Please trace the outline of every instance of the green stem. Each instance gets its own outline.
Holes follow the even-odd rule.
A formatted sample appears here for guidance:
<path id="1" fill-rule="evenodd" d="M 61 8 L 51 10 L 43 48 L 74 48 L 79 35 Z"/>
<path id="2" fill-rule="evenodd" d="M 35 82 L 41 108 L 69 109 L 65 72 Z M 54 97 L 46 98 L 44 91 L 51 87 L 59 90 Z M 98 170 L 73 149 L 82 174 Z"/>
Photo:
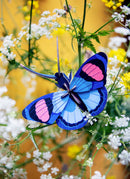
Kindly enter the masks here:
<path id="1" fill-rule="evenodd" d="M 30 52 L 31 54 L 31 41 L 30 37 L 31 33 L 31 29 L 32 17 L 33 1 L 34 0 L 31 0 L 31 4 L 30 15 L 29 30 L 29 38 L 28 51 L 29 51 L 28 54 L 28 66 L 30 66 L 32 60 L 31 57 Z"/>
<path id="2" fill-rule="evenodd" d="M 88 146 L 87 151 L 93 142 L 95 138 L 98 133 L 98 131 L 100 128 L 100 127 L 102 120 L 99 120 L 99 122 L 95 130 L 96 130 L 95 134 L 93 135 L 89 143 L 88 142 Z M 85 170 L 85 165 L 86 161 L 88 158 L 87 154 L 86 156 L 83 164 L 83 166 L 79 175 L 82 179 L 83 174 Z"/>
<path id="3" fill-rule="evenodd" d="M 69 8 L 68 2 L 69 1 L 65 0 L 68 11 L 68 12 L 70 16 L 71 22 L 72 20 L 72 25 L 73 25 L 76 36 L 77 38 L 77 35 L 78 37 L 77 32 L 74 21 Z"/>
<path id="4" fill-rule="evenodd" d="M 113 18 L 109 20 L 109 21 L 104 24 L 94 32 L 94 34 L 101 30 L 103 28 L 115 19 L 116 18 Z"/>
<path id="5" fill-rule="evenodd" d="M 74 138 L 70 138 L 64 141 L 63 143 L 59 144 L 48 151 L 50 151 L 51 152 L 58 149 L 71 142 L 77 139 L 77 137 L 72 137 Z M 83 135 L 84 135 L 84 133 L 80 135 L 79 138 Z"/>
<path id="6" fill-rule="evenodd" d="M 0 124 L 0 126 L 7 126 L 7 124 Z"/>
<path id="7" fill-rule="evenodd" d="M 110 94 L 114 87 L 118 77 L 120 73 L 123 66 L 124 65 L 121 65 L 119 70 L 114 81 L 112 86 L 108 93 L 110 96 Z"/>
<path id="8" fill-rule="evenodd" d="M 24 142 L 27 138 L 29 138 L 31 134 L 29 133 L 24 139 L 19 142 L 14 144 L 10 144 L 11 146 L 14 145 L 19 145 Z"/>
<path id="9" fill-rule="evenodd" d="M 33 143 L 36 149 L 39 150 L 38 147 L 38 146 L 34 137 L 34 135 L 32 131 L 30 136 Z"/>
<path id="10" fill-rule="evenodd" d="M 82 29 L 84 29 L 85 20 L 86 12 L 87 0 L 84 0 L 84 9 L 83 18 L 82 25 Z"/>
<path id="11" fill-rule="evenodd" d="M 27 164 L 32 162 L 33 161 L 33 157 L 32 159 L 30 159 L 22 163 L 17 165 L 14 167 L 13 168 L 13 169 L 20 168 L 26 165 Z"/>
<path id="12" fill-rule="evenodd" d="M 79 63 L 79 69 L 82 64 L 82 59 L 81 46 L 81 39 L 82 41 L 81 36 L 78 41 L 78 49 Z M 87 0 L 84 0 L 84 7 L 83 18 L 82 25 L 82 29 L 84 29 L 85 19 L 86 14 L 86 10 Z"/>
<path id="13" fill-rule="evenodd" d="M 57 123 L 53 123 L 52 125 L 42 125 L 44 126 L 41 125 L 35 128 L 30 128 L 28 127 L 29 125 L 26 127 L 26 130 L 31 130 L 33 132 L 37 130 L 51 126 Z"/>
<path id="14" fill-rule="evenodd" d="M 105 172 L 105 176 L 107 176 L 112 167 L 116 160 L 116 157 L 111 163 L 106 173 Z"/>
<path id="15" fill-rule="evenodd" d="M 91 179 L 92 173 L 91 166 L 90 169 L 90 179 Z"/>
<path id="16" fill-rule="evenodd" d="M 82 64 L 82 60 L 81 47 L 81 43 L 79 39 L 78 46 L 78 51 L 79 63 L 79 69 Z"/>

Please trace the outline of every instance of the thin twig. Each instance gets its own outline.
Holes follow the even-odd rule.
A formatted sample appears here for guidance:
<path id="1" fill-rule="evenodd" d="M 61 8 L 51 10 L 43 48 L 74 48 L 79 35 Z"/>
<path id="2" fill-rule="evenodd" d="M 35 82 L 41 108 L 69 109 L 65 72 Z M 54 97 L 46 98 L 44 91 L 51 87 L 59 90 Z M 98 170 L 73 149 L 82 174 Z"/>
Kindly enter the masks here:
<path id="1" fill-rule="evenodd" d="M 28 66 L 30 66 L 32 60 L 31 57 L 30 52 L 31 54 L 31 37 L 30 39 L 31 34 L 31 30 L 32 16 L 33 2 L 33 0 L 31 0 L 31 4 L 30 15 L 29 30 L 29 37 L 28 50 Z"/>
<path id="2" fill-rule="evenodd" d="M 87 0 L 84 0 L 84 9 L 83 18 L 82 25 L 82 29 L 84 29 L 85 20 L 86 14 L 86 12 Z"/>

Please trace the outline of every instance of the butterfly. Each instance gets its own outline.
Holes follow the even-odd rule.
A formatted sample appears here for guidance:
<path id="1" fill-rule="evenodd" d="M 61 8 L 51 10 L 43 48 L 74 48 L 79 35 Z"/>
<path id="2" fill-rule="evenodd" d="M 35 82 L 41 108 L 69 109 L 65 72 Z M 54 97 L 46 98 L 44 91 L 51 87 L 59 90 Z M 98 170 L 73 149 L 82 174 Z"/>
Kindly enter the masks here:
<path id="1" fill-rule="evenodd" d="M 52 93 L 42 96 L 38 98 L 32 102 L 24 109 L 22 113 L 23 117 L 29 120 L 32 120 L 50 125 L 56 122 L 59 127 L 68 130 L 76 130 L 86 125 L 88 118 L 86 114 L 90 114 L 91 116 L 95 116 L 102 112 L 106 104 L 107 98 L 107 91 L 105 86 L 106 82 L 107 62 L 107 57 L 105 53 L 99 52 L 91 57 L 83 63 L 74 76 L 73 80 L 71 72 L 68 78 L 64 73 L 58 72 L 53 75 L 46 75 L 39 73 L 33 71 L 22 65 L 21 66 L 27 70 L 36 74 L 44 78 L 50 78 L 55 79 L 57 86 L 62 89 L 61 91 Z"/>

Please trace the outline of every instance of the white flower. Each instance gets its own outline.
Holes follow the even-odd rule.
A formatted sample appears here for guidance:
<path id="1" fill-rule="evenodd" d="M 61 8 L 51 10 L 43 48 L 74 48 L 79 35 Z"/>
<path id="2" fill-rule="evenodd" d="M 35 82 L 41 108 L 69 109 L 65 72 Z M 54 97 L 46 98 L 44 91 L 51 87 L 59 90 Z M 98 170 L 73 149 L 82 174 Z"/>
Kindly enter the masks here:
<path id="1" fill-rule="evenodd" d="M 89 158 L 85 163 L 84 165 L 91 167 L 93 166 L 93 162 L 92 158 Z"/>
<path id="2" fill-rule="evenodd" d="M 130 27 L 130 19 L 126 19 L 125 25 L 126 27 Z"/>
<path id="3" fill-rule="evenodd" d="M 9 53 L 7 55 L 8 60 L 13 60 L 16 56 L 16 54 L 13 54 L 13 52 Z"/>
<path id="4" fill-rule="evenodd" d="M 105 179 L 106 177 L 105 176 L 101 176 L 101 173 L 98 171 L 93 172 L 96 174 L 91 177 L 93 179 Z"/>
<path id="5" fill-rule="evenodd" d="M 6 86 L 2 86 L 4 87 L 0 87 L 0 96 L 4 94 L 3 93 L 7 92 L 7 90 Z"/>
<path id="6" fill-rule="evenodd" d="M 130 35 L 130 29 L 123 27 L 116 27 L 114 30 L 115 32 L 123 35 Z"/>
<path id="7" fill-rule="evenodd" d="M 26 156 L 27 158 L 31 158 L 31 154 L 28 152 L 27 151 Z"/>
<path id="8" fill-rule="evenodd" d="M 130 118 L 125 116 L 126 115 L 122 115 L 120 118 L 116 116 L 115 119 L 116 119 L 113 124 L 115 127 L 127 127 L 128 125 L 129 120 L 130 122 Z"/>
<path id="9" fill-rule="evenodd" d="M 11 99 L 7 96 L 2 96 L 4 97 L 0 98 L 0 110 L 4 110 L 6 113 L 10 113 L 12 110 L 12 106 L 13 108 L 16 103 L 15 101 Z"/>
<path id="10" fill-rule="evenodd" d="M 27 179 L 27 171 L 26 173 L 25 169 L 21 168 L 17 168 L 13 170 L 13 178 L 16 179 L 16 178 Z"/>
<path id="11" fill-rule="evenodd" d="M 128 151 L 124 150 L 120 153 L 122 154 L 119 154 L 120 163 L 124 165 L 126 165 L 130 164 L 130 153 Z"/>
<path id="12" fill-rule="evenodd" d="M 119 7 L 121 8 L 123 13 L 127 15 L 129 15 L 130 13 L 130 8 L 127 6 L 124 5 Z"/>
<path id="13" fill-rule="evenodd" d="M 109 151 L 109 152 L 105 154 L 105 157 L 109 160 L 113 160 L 114 158 L 114 152 Z"/>
<path id="14" fill-rule="evenodd" d="M 18 137 L 16 136 L 22 132 L 25 132 L 26 128 L 25 130 L 24 121 L 23 119 L 19 119 L 11 118 L 10 116 L 8 123 L 7 128 L 6 126 L 6 131 L 10 133 L 11 133 L 12 137 L 14 138 Z"/>
<path id="15" fill-rule="evenodd" d="M 76 176 L 70 175 L 71 176 L 65 175 L 60 178 L 62 179 L 81 179 L 81 178 Z"/>
<path id="16" fill-rule="evenodd" d="M 14 47 L 14 40 L 12 40 L 12 33 L 11 35 L 5 36 L 3 42 L 3 46 L 6 48 Z"/>
<path id="17" fill-rule="evenodd" d="M 54 178 L 50 175 L 52 174 L 45 175 L 47 174 L 42 174 L 40 177 L 40 179 L 52 179 Z"/>
<path id="18" fill-rule="evenodd" d="M 51 168 L 51 173 L 57 175 L 57 174 L 59 170 L 58 168 L 54 167 L 55 168 Z"/>
<path id="19" fill-rule="evenodd" d="M 48 161 L 49 161 L 52 156 L 53 155 L 49 152 L 44 152 L 43 154 L 43 158 Z"/>
<path id="20" fill-rule="evenodd" d="M 123 44 L 121 43 L 126 43 L 127 41 L 127 39 L 123 37 L 115 36 L 116 37 L 111 37 L 109 42 L 108 45 L 110 48 L 114 49 L 119 47 Z"/>
<path id="21" fill-rule="evenodd" d="M 120 138 L 119 136 L 116 136 L 112 134 L 111 133 L 108 137 L 109 140 L 108 143 L 112 148 L 116 150 L 116 148 L 117 150 L 120 145 L 121 147 Z"/>
<path id="22" fill-rule="evenodd" d="M 53 12 L 59 14 L 57 15 L 62 16 L 67 13 L 66 12 L 66 11 L 62 9 L 54 9 Z"/>
<path id="23" fill-rule="evenodd" d="M 49 168 L 53 165 L 51 164 L 53 163 L 47 162 L 43 165 L 43 171 L 47 171 L 48 169 Z"/>
<path id="24" fill-rule="evenodd" d="M 130 127 L 129 127 L 125 129 L 124 129 L 122 133 L 123 133 L 122 140 L 125 142 L 129 142 L 130 144 Z"/>
<path id="25" fill-rule="evenodd" d="M 123 22 L 124 20 L 125 15 L 124 14 L 120 14 L 116 12 L 113 12 L 115 13 L 111 16 L 114 18 L 115 18 L 115 22 L 119 22 L 119 21 Z"/>
<path id="26" fill-rule="evenodd" d="M 50 11 L 45 11 L 40 15 L 42 16 L 46 16 L 50 14 Z"/>
<path id="27" fill-rule="evenodd" d="M 34 150 L 36 151 L 33 151 L 33 157 L 35 158 L 39 158 L 40 157 L 42 153 L 38 150 Z"/>
<path id="28" fill-rule="evenodd" d="M 18 36 L 17 40 L 21 40 L 21 39 L 26 33 L 26 31 L 23 31 L 21 30 L 18 35 Z"/>

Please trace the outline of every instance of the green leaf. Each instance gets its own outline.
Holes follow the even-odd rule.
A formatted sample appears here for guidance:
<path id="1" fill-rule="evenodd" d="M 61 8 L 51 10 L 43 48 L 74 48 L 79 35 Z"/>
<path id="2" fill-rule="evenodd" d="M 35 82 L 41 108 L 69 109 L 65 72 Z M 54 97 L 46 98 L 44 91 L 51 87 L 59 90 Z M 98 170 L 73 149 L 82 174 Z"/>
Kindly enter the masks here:
<path id="1" fill-rule="evenodd" d="M 14 69 L 17 69 L 19 67 L 19 63 L 15 61 L 15 58 L 14 60 L 10 60 L 8 64 L 7 70 L 7 74 L 6 75 L 11 71 Z"/>
<path id="2" fill-rule="evenodd" d="M 86 47 L 90 48 L 95 54 L 96 52 L 96 50 L 92 42 L 90 41 L 92 40 L 87 39 L 83 42 L 83 46 Z"/>
<path id="3" fill-rule="evenodd" d="M 110 31 L 104 30 L 100 31 L 96 34 L 100 36 L 105 36 L 110 34 L 110 33 L 114 31 L 112 30 Z"/>
<path id="4" fill-rule="evenodd" d="M 95 40 L 96 40 L 96 42 L 100 43 L 100 42 L 99 38 L 97 34 L 92 34 L 90 37 Z"/>

